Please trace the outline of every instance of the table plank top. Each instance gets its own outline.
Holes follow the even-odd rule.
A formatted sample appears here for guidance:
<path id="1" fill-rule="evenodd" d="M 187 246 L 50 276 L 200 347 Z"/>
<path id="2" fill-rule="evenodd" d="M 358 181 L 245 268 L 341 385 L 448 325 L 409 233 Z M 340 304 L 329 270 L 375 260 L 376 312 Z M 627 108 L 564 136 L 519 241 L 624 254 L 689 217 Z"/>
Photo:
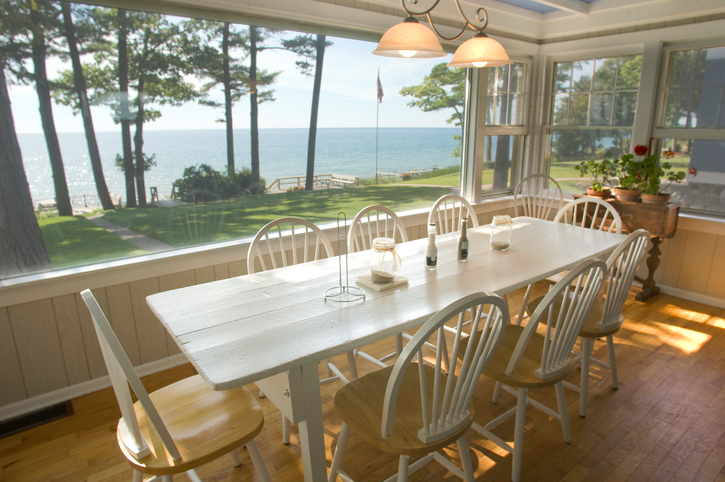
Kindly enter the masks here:
<path id="1" fill-rule="evenodd" d="M 323 292 L 339 284 L 339 257 L 154 294 L 147 298 L 148 304 L 201 375 L 217 390 L 239 386 L 359 347 L 422 324 L 434 313 L 455 300 L 474 292 L 488 291 L 504 294 L 574 266 L 581 260 L 594 256 L 603 257 L 624 240 L 625 236 L 524 217 L 514 218 L 511 248 L 505 252 L 491 250 L 488 226 L 468 229 L 469 259 L 465 262 L 456 261 L 457 233 L 437 236 L 438 269 L 425 270 L 426 238 L 401 244 L 395 248 L 402 260 L 397 276 L 408 277 L 408 284 L 386 291 L 365 290 L 367 299 L 348 303 L 326 301 Z M 370 273 L 370 252 L 349 254 L 349 283 L 354 286 L 357 276 Z"/>

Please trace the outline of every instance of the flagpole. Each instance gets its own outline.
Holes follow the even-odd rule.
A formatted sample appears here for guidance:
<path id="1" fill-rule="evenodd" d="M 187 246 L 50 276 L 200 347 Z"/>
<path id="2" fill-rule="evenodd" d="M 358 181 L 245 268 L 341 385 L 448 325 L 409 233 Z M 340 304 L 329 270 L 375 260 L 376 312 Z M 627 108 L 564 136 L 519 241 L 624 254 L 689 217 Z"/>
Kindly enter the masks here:
<path id="1" fill-rule="evenodd" d="M 380 97 L 379 90 L 377 95 L 376 110 L 376 167 L 375 184 L 378 185 L 378 140 L 379 118 L 379 113 Z M 380 85 L 379 74 L 380 68 L 378 68 L 378 90 Z"/>

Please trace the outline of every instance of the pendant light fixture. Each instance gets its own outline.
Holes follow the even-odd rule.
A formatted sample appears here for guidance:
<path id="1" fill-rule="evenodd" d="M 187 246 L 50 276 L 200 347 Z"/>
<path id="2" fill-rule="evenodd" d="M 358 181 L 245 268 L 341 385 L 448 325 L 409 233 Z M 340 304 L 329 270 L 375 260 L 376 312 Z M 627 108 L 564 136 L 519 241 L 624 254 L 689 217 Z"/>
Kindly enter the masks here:
<path id="1" fill-rule="evenodd" d="M 452 60 L 448 65 L 452 67 L 477 67 L 506 65 L 512 62 L 501 44 L 487 36 L 483 31 L 488 23 L 488 16 L 486 10 L 482 7 L 477 10 L 477 21 L 484 24 L 480 28 L 472 24 L 463 12 L 459 0 L 455 0 L 458 11 L 465 23 L 464 27 L 458 35 L 450 38 L 443 36 L 436 28 L 431 17 L 431 13 L 441 1 L 437 0 L 429 9 L 416 13 L 406 6 L 406 1 L 416 5 L 418 0 L 401 0 L 401 6 L 408 16 L 403 22 L 392 27 L 383 35 L 377 47 L 372 53 L 376 55 L 391 57 L 416 58 L 429 58 L 442 57 L 446 55 L 437 37 L 449 41 L 458 40 L 469 27 L 477 32 L 474 37 L 461 44 L 456 51 Z M 432 29 L 420 24 L 414 16 L 426 16 Z"/>

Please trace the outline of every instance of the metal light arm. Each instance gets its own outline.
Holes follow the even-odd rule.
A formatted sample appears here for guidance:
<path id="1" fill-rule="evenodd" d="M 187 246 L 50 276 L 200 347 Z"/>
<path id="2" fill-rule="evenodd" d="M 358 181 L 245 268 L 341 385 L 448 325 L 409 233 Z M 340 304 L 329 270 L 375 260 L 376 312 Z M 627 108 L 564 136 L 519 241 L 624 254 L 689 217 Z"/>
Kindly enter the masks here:
<path id="1" fill-rule="evenodd" d="M 477 22 L 483 22 L 483 26 L 480 28 L 471 23 L 463 11 L 459 0 L 455 0 L 456 6 L 460 15 L 465 22 L 463 29 L 458 34 L 453 37 L 447 37 L 441 34 L 435 26 L 430 13 L 437 7 L 441 0 L 436 0 L 432 6 L 424 11 L 418 12 L 413 11 L 406 6 L 406 1 L 407 1 L 414 5 L 418 3 L 418 0 L 401 0 L 401 6 L 406 13 L 410 16 L 426 16 L 431 27 L 437 36 L 447 41 L 454 41 L 460 38 L 465 32 L 468 27 L 480 33 L 485 29 L 488 23 L 488 18 L 487 11 L 482 7 L 478 8 L 477 13 Z"/>

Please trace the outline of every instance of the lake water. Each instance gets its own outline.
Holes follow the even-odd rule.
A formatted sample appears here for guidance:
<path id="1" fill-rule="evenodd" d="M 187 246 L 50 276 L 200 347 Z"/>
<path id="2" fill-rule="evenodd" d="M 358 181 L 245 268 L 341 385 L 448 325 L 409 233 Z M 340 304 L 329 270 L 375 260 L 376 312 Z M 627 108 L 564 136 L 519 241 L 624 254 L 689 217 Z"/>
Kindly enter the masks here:
<path id="1" fill-rule="evenodd" d="M 220 171 L 226 169 L 226 149 L 225 130 L 145 131 L 144 151 L 148 156 L 155 155 L 157 165 L 146 173 L 146 187 L 156 186 L 160 194 L 169 196 L 174 180 L 181 178 L 185 168 L 205 163 Z M 378 171 L 400 173 L 410 170 L 456 165 L 459 161 L 450 156 L 459 142 L 452 137 L 462 131 L 455 128 L 379 128 Z M 376 128 L 320 128 L 317 137 L 315 174 L 344 174 L 362 177 L 374 177 L 376 165 Z M 260 172 L 268 184 L 278 177 L 304 176 L 306 172 L 308 129 L 260 129 Z M 46 144 L 42 134 L 19 134 L 18 139 L 21 147 L 26 174 L 34 202 L 55 197 Z M 96 194 L 84 133 L 60 133 L 59 138 L 70 195 Z M 115 165 L 116 155 L 121 153 L 121 131 L 97 133 L 106 182 L 111 193 L 125 197 L 124 175 Z M 235 130 L 235 164 L 237 169 L 250 166 L 250 134 L 248 129 Z"/>

